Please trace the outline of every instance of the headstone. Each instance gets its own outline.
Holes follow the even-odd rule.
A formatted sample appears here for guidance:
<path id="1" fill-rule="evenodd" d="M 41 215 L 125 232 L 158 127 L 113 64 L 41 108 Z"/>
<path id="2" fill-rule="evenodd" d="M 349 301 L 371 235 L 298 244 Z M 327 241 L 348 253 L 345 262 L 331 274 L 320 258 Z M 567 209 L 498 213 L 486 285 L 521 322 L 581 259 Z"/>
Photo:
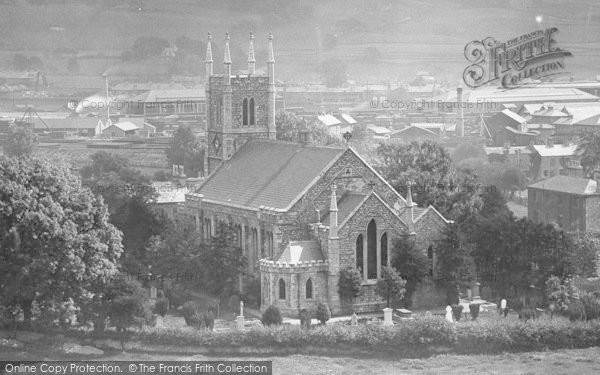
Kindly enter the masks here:
<path id="1" fill-rule="evenodd" d="M 445 318 L 448 322 L 453 323 L 453 317 L 452 308 L 449 304 L 446 308 L 446 311 Z"/>
<path id="2" fill-rule="evenodd" d="M 481 283 L 477 282 L 474 284 L 473 293 L 474 299 L 481 299 L 480 294 L 480 284 Z"/>
<path id="3" fill-rule="evenodd" d="M 244 316 L 237 316 L 236 321 L 236 326 L 238 330 L 243 330 L 245 325 Z"/>
<path id="4" fill-rule="evenodd" d="M 393 311 L 393 309 L 387 307 L 383 309 L 384 315 L 384 325 L 393 325 L 392 315 Z"/>
<path id="5" fill-rule="evenodd" d="M 240 301 L 240 316 L 244 317 L 242 316 L 244 316 L 244 310 L 243 312 L 244 306 L 244 302 L 242 301 Z"/>
<path id="6" fill-rule="evenodd" d="M 156 299 L 157 297 L 157 291 L 156 287 L 152 286 L 151 288 L 150 286 L 150 298 L 152 299 Z"/>
<path id="7" fill-rule="evenodd" d="M 471 300 L 473 296 L 472 293 L 472 291 L 469 287 L 467 290 L 467 297 L 470 301 Z"/>
<path id="8" fill-rule="evenodd" d="M 507 307 L 507 301 L 506 299 L 502 299 L 501 302 L 501 309 L 506 309 Z"/>
<path id="9" fill-rule="evenodd" d="M 356 314 L 357 313 L 353 313 L 351 319 L 351 325 L 355 326 L 358 325 L 358 318 Z"/>

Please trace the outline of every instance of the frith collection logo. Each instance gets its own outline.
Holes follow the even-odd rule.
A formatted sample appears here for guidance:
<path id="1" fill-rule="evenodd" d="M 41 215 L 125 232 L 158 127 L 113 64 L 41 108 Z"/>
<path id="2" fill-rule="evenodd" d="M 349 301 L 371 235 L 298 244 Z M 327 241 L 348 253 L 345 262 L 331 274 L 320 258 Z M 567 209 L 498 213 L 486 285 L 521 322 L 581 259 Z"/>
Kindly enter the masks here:
<path id="1" fill-rule="evenodd" d="M 553 75 L 566 73 L 565 68 L 564 58 L 573 55 L 569 52 L 558 48 L 554 36 L 558 32 L 558 28 L 548 28 L 523 35 L 505 42 L 500 42 L 491 37 L 478 41 L 472 41 L 465 46 L 464 55 L 471 64 L 464 70 L 463 77 L 464 83 L 473 89 L 492 82 L 499 81 L 504 88 L 514 88 L 522 85 L 531 80 L 536 80 Z"/>

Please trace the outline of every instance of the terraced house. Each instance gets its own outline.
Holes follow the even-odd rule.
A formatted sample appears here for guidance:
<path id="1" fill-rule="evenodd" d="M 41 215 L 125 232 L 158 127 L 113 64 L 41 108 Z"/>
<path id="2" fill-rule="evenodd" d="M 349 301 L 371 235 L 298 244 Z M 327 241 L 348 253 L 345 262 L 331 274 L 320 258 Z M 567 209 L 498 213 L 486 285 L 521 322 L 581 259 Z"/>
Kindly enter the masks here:
<path id="1" fill-rule="evenodd" d="M 363 275 L 362 290 L 354 302 L 355 311 L 367 311 L 381 307 L 384 303 L 375 293 L 375 284 L 383 266 L 389 265 L 394 239 L 409 238 L 434 261 L 432 250 L 448 222 L 434 207 L 422 208 L 413 203 L 410 194 L 404 199 L 359 155 L 351 148 L 316 147 L 305 139 L 297 143 L 275 141 L 275 113 L 274 56 L 271 36 L 269 36 L 267 70 L 266 75 L 255 71 L 253 36 L 250 41 L 248 71 L 232 76 L 228 36 L 225 45 L 225 75 L 212 74 L 212 53 L 210 43 L 207 48 L 207 156 L 205 166 L 208 177 L 195 191 L 186 195 L 186 211 L 195 222 L 197 230 L 207 237 L 214 235 L 220 223 L 227 223 L 236 230 L 235 240 L 248 259 L 249 271 L 261 278 L 262 308 L 274 305 L 287 315 L 295 315 L 303 308 L 314 308 L 319 301 L 327 302 L 334 313 L 339 312 L 341 307 L 337 284 L 340 270 L 349 267 L 358 268 Z"/>

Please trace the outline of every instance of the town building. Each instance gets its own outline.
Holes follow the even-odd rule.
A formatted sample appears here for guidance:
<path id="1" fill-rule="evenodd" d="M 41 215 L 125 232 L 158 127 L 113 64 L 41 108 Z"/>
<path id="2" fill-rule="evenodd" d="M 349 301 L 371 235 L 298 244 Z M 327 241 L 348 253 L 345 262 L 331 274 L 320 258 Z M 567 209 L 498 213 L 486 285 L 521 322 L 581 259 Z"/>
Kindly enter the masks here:
<path id="1" fill-rule="evenodd" d="M 557 225 L 567 231 L 600 232 L 600 194 L 597 181 L 592 179 L 571 177 L 558 175 L 535 183 L 528 186 L 528 217 L 535 222 Z"/>
<path id="2" fill-rule="evenodd" d="M 334 313 L 339 313 L 342 308 L 337 286 L 340 269 L 357 268 L 363 277 L 361 293 L 352 303 L 354 311 L 370 311 L 382 307 L 385 303 L 375 292 L 375 285 L 383 266 L 389 265 L 394 241 L 401 238 L 411 241 L 435 262 L 433 249 L 449 222 L 433 207 L 416 207 L 409 193 L 405 199 L 351 147 L 341 148 L 313 146 L 306 137 L 297 143 L 276 141 L 274 57 L 271 34 L 268 40 L 267 75 L 255 75 L 254 38 L 250 39 L 247 76 L 232 76 L 228 34 L 224 49 L 224 74 L 214 75 L 210 36 L 206 55 L 207 99 L 208 107 L 206 133 L 207 155 L 205 163 L 206 179 L 196 190 L 185 195 L 185 212 L 205 238 L 215 235 L 225 224 L 235 232 L 234 240 L 248 260 L 249 273 L 261 279 L 261 310 L 274 304 L 286 315 L 297 315 L 302 308 L 313 309 L 318 302 L 327 302 Z"/>
<path id="3" fill-rule="evenodd" d="M 531 160 L 532 170 L 531 176 L 534 180 L 547 178 L 559 175 L 569 175 L 575 177 L 583 177 L 583 170 L 581 166 L 579 153 L 577 144 L 555 144 L 551 139 L 546 144 L 540 145 L 532 145 L 533 152 Z"/>

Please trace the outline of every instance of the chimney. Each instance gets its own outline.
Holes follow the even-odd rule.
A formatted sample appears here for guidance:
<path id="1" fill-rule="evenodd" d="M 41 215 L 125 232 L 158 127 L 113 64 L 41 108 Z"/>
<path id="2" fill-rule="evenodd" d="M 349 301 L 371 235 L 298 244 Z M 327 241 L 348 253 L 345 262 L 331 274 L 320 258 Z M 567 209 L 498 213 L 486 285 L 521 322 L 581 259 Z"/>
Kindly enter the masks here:
<path id="1" fill-rule="evenodd" d="M 554 145 L 554 140 L 551 138 L 547 138 L 546 141 L 546 147 L 548 148 L 552 148 Z"/>

